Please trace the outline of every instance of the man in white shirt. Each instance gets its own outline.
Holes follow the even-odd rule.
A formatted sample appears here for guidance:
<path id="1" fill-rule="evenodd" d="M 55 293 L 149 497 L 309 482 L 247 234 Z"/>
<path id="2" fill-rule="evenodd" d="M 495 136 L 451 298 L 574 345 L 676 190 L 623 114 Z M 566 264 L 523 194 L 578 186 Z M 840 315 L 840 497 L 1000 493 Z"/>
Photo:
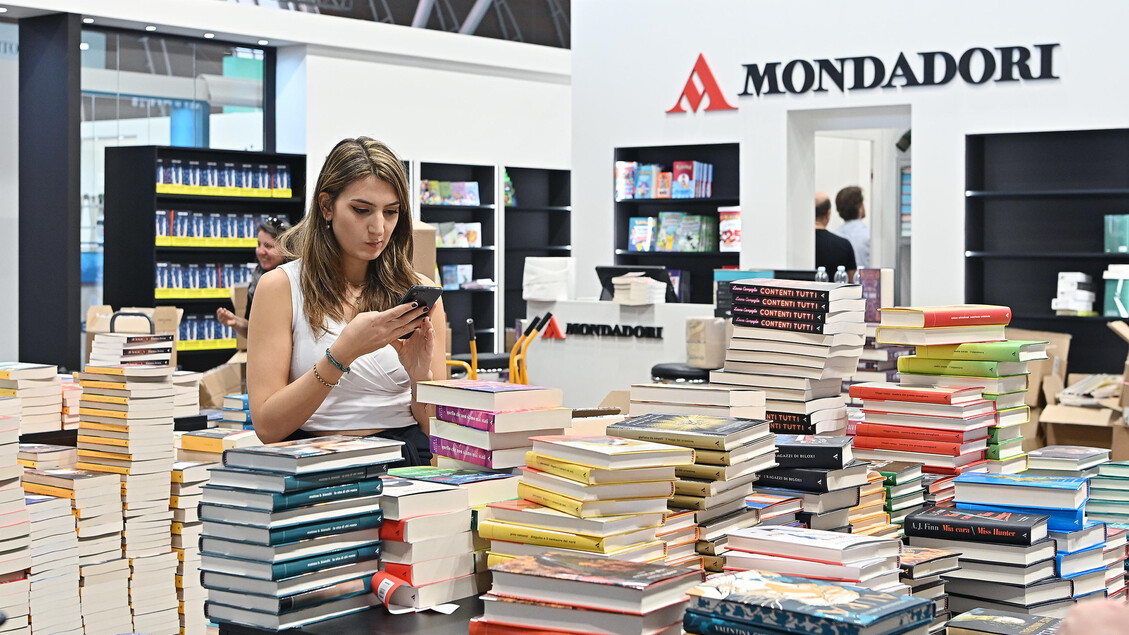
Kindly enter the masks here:
<path id="1" fill-rule="evenodd" d="M 835 234 L 848 240 L 852 246 L 858 268 L 870 268 L 870 236 L 869 227 L 861 221 L 866 215 L 861 187 L 855 186 L 848 186 L 838 192 L 835 199 L 836 208 L 838 213 L 844 221 L 843 225 L 836 230 Z"/>

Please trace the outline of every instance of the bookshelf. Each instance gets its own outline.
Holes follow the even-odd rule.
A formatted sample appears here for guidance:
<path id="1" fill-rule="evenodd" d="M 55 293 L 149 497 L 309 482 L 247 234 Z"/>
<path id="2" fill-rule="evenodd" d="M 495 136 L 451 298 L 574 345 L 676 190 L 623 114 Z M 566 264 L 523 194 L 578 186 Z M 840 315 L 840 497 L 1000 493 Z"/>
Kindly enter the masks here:
<path id="1" fill-rule="evenodd" d="M 513 187 L 513 204 L 505 205 L 504 222 L 504 295 L 503 324 L 505 328 L 513 327 L 517 321 L 527 317 L 526 304 L 522 297 L 525 261 L 526 257 L 567 257 L 571 255 L 571 173 L 566 170 L 506 167 L 505 172 L 509 177 Z"/>
<path id="2" fill-rule="evenodd" d="M 255 215 L 255 228 L 261 215 L 274 216 L 296 222 L 304 215 L 305 156 L 301 155 L 150 146 L 106 148 L 105 177 L 105 239 L 104 300 L 113 307 L 171 305 L 182 306 L 186 315 L 213 315 L 219 306 L 230 306 L 230 289 L 220 285 L 191 289 L 156 289 L 157 262 L 190 265 L 255 263 L 255 238 L 158 236 L 155 221 L 156 210 L 179 210 L 212 214 Z M 205 166 L 209 162 L 278 166 L 283 165 L 290 169 L 291 191 L 248 192 L 229 189 L 157 186 L 155 177 L 158 158 L 167 163 L 177 159 L 183 166 L 195 161 Z M 205 370 L 226 361 L 236 349 L 234 339 L 184 341 L 178 342 L 178 363 L 188 370 Z"/>
<path id="3" fill-rule="evenodd" d="M 443 223 L 480 223 L 481 247 L 436 247 L 436 258 L 440 284 L 444 265 L 469 265 L 472 271 L 471 278 L 497 280 L 499 256 L 496 246 L 498 219 L 495 206 L 496 186 L 496 169 L 492 166 L 420 162 L 418 168 L 418 180 L 457 182 L 477 182 L 479 190 L 480 205 L 454 205 L 420 204 L 420 220 L 435 226 L 438 233 L 443 233 Z M 465 326 L 466 318 L 472 318 L 476 324 L 477 347 L 480 354 L 498 351 L 496 324 L 497 289 L 459 289 L 443 291 L 443 304 L 452 333 L 452 354 L 470 353 L 469 342 Z"/>
<path id="4" fill-rule="evenodd" d="M 974 135 L 966 136 L 965 249 L 965 301 L 1006 305 L 1013 309 L 1013 327 L 1071 333 L 1068 371 L 1088 373 L 1121 373 L 1125 357 L 1125 343 L 1107 328 L 1107 323 L 1120 318 L 1056 316 L 1050 307 L 1056 292 L 1058 271 L 1080 271 L 1093 276 L 1097 298 L 1095 308 L 1100 314 L 1104 292 L 1101 275 L 1109 264 L 1129 262 L 1129 254 L 1104 253 L 1104 215 L 1129 212 L 1129 129 Z"/>
<path id="5" fill-rule="evenodd" d="M 689 303 L 713 304 L 713 270 L 728 267 L 738 267 L 740 252 L 719 252 L 716 244 L 704 252 L 637 252 L 629 250 L 631 217 L 657 217 L 660 211 L 678 211 L 718 219 L 718 207 L 740 206 L 739 143 L 720 144 L 627 147 L 617 148 L 614 153 L 614 161 L 632 161 L 644 164 L 659 164 L 669 171 L 675 161 L 696 161 L 713 164 L 712 195 L 708 198 L 658 199 L 627 199 L 614 202 L 614 261 L 616 265 L 665 265 L 670 269 L 682 269 L 689 277 Z"/>

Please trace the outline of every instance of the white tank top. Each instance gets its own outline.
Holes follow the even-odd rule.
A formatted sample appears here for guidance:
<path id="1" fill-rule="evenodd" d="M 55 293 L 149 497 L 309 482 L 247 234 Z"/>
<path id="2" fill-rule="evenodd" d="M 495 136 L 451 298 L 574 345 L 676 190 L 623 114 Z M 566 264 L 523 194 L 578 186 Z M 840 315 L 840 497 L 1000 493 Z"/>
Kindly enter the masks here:
<path id="1" fill-rule="evenodd" d="M 357 358 L 350 366 L 351 372 L 342 376 L 339 386 L 331 390 L 320 406 L 300 429 L 308 431 L 325 431 L 404 428 L 416 423 L 410 411 L 411 396 L 410 379 L 392 346 L 388 346 Z M 300 259 L 279 266 L 289 278 L 292 301 L 292 353 L 289 377 L 290 383 L 310 370 L 339 335 L 345 324 L 330 321 L 328 332 L 316 338 L 303 311 L 303 295 L 300 282 Z"/>

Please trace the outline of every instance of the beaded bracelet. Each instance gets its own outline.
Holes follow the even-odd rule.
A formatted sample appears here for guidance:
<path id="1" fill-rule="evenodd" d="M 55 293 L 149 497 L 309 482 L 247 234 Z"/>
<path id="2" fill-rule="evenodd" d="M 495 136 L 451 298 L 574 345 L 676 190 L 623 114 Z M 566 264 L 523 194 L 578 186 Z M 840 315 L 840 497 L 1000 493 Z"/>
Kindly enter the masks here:
<path id="1" fill-rule="evenodd" d="M 331 384 L 325 381 L 321 376 L 319 370 L 318 372 L 316 361 L 313 367 L 313 371 L 317 380 L 325 386 L 330 388 L 334 388 L 340 386 L 340 378 L 337 383 Z"/>
<path id="2" fill-rule="evenodd" d="M 329 348 L 327 347 L 325 354 L 329 362 L 339 370 L 343 373 L 347 374 L 351 371 L 351 367 L 345 367 L 335 359 L 331 353 Z"/>

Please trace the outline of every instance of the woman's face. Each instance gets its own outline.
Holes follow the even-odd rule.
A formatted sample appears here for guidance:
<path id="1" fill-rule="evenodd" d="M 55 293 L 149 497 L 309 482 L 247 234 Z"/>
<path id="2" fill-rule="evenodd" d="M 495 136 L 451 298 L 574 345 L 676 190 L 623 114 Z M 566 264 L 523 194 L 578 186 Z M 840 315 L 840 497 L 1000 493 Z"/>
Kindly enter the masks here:
<path id="1" fill-rule="evenodd" d="M 346 258 L 366 262 L 376 259 L 389 242 L 399 219 L 400 202 L 392 185 L 371 175 L 347 186 L 342 191 L 326 215 L 332 222 L 332 230 Z M 328 195 L 323 193 L 323 197 L 328 202 Z"/>
<path id="2" fill-rule="evenodd" d="M 258 245 L 256 251 L 256 257 L 260 266 L 265 271 L 269 271 L 282 264 L 284 259 L 282 251 L 274 238 L 264 231 L 260 230 L 258 233 Z"/>

